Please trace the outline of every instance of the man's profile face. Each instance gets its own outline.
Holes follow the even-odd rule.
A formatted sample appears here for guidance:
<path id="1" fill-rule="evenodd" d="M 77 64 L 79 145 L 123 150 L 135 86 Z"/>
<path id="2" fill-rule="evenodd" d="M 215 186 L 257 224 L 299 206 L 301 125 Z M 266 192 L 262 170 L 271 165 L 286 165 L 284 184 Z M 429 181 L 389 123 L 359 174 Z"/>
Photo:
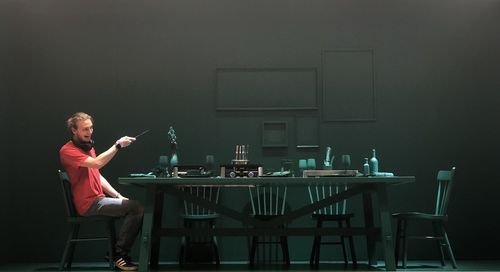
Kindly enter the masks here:
<path id="1" fill-rule="evenodd" d="M 88 120 L 77 121 L 76 126 L 76 128 L 72 128 L 73 135 L 77 137 L 77 139 L 83 142 L 90 142 L 93 131 L 93 124 L 91 120 L 87 119 Z"/>

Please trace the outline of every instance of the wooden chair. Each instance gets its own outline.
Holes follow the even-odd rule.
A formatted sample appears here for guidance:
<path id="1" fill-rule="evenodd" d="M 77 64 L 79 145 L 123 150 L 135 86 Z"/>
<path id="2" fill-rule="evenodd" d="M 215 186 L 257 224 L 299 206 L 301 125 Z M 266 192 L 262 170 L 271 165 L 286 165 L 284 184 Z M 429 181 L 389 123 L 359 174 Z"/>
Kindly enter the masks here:
<path id="1" fill-rule="evenodd" d="M 105 241 L 108 241 L 108 255 L 110 269 L 114 269 L 114 259 L 115 231 L 115 218 L 107 216 L 91 216 L 87 217 L 79 216 L 76 211 L 73 203 L 73 199 L 71 191 L 71 184 L 66 173 L 59 170 L 59 176 L 62 187 L 62 189 L 65 206 L 67 213 L 67 219 L 70 229 L 61 261 L 58 270 L 71 269 L 72 262 L 76 244 L 80 242 Z M 107 237 L 80 237 L 79 233 L 81 225 L 93 225 L 97 223 L 103 223 L 106 225 Z"/>
<path id="2" fill-rule="evenodd" d="M 210 228 L 212 229 L 216 227 L 216 219 L 220 217 L 216 212 L 187 201 L 184 201 L 181 216 L 185 228 Z M 216 265 L 220 265 L 220 259 L 217 238 L 216 236 L 183 236 L 181 240 L 181 245 L 179 257 L 179 265 L 187 262 L 189 258 L 188 254 L 189 252 L 189 248 L 196 247 L 201 247 L 207 244 L 211 249 L 211 259 L 215 261 Z M 215 203 L 218 203 L 219 199 L 220 187 L 196 187 L 182 187 L 182 190 L 196 196 Z M 207 256 L 198 256 L 200 260 Z M 189 256 L 195 256 L 193 253 Z"/>
<path id="3" fill-rule="evenodd" d="M 286 203 L 287 190 L 287 186 L 280 186 L 260 187 L 258 186 L 254 188 L 249 188 L 249 192 L 251 204 L 251 213 L 254 218 L 264 221 L 271 220 L 277 217 L 282 216 L 290 209 Z M 274 259 L 278 258 L 277 248 L 278 244 L 281 248 L 281 252 L 284 264 L 288 266 L 290 265 L 290 261 L 287 236 L 281 236 L 277 239 L 273 236 L 252 236 L 250 244 L 249 257 L 250 265 L 254 265 L 256 256 L 259 248 L 259 252 L 264 261 L 270 262 Z M 279 228 L 286 228 L 285 224 L 279 226 Z M 274 252 L 272 245 L 276 245 Z"/>
<path id="4" fill-rule="evenodd" d="M 351 227 L 351 219 L 355 215 L 352 213 L 347 213 L 347 200 L 344 200 L 315 211 L 312 215 L 312 219 L 316 221 L 316 225 L 318 229 L 325 227 L 325 223 L 330 222 L 336 223 L 337 227 L 341 229 L 345 227 Z M 343 253 L 344 264 L 348 266 L 348 256 L 347 256 L 345 239 L 348 238 L 351 257 L 354 268 L 357 266 L 357 262 L 354 243 L 352 235 L 341 235 L 338 241 L 322 241 L 322 235 L 318 235 L 314 237 L 310 258 L 310 265 L 315 266 L 319 266 L 320 249 L 322 245 L 340 245 Z M 333 195 L 337 194 L 348 189 L 347 185 L 338 185 L 334 186 L 328 185 L 318 185 L 316 186 L 308 186 L 309 197 L 311 204 L 313 204 Z"/>
<path id="5" fill-rule="evenodd" d="M 407 239 L 414 239 L 433 240 L 437 242 L 441 255 L 441 263 L 443 267 L 445 264 L 444 249 L 446 250 L 450 258 L 453 268 L 456 269 L 457 265 L 446 230 L 445 231 L 444 223 L 448 220 L 447 209 L 455 172 L 455 166 L 450 170 L 442 170 L 437 173 L 437 183 L 438 187 L 434 213 L 409 212 L 395 213 L 392 215 L 397 221 L 396 241 L 395 252 L 395 260 L 397 266 L 401 245 L 402 247 L 402 264 L 403 268 L 407 268 Z M 408 230 L 410 227 L 410 221 L 415 225 L 415 221 L 418 221 L 431 223 L 434 231 L 432 235 L 408 236 Z"/>

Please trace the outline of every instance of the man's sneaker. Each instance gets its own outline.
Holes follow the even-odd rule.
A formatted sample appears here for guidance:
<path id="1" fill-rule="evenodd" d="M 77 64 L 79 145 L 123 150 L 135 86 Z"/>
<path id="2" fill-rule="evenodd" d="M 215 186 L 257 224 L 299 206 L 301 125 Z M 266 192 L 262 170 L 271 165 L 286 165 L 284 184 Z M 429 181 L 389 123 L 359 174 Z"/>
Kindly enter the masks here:
<path id="1" fill-rule="evenodd" d="M 134 271 L 138 270 L 138 265 L 135 264 L 130 261 L 130 257 L 126 256 L 120 256 L 115 259 L 115 267 L 123 271 Z"/>

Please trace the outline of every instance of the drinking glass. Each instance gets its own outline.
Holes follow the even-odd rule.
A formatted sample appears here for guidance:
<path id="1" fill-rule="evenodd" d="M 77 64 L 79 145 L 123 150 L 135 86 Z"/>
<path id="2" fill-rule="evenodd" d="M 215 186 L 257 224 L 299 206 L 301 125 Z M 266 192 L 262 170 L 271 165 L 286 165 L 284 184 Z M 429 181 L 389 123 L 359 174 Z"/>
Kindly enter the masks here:
<path id="1" fill-rule="evenodd" d="M 302 177 L 303 171 L 307 169 L 307 160 L 305 159 L 300 159 L 298 163 L 299 171 L 299 172 Z"/>
<path id="2" fill-rule="evenodd" d="M 160 176 L 168 176 L 168 172 L 169 160 L 168 156 L 164 155 L 163 155 L 159 157 L 159 162 Z"/>
<path id="3" fill-rule="evenodd" d="M 310 170 L 315 170 L 316 168 L 316 160 L 313 158 L 309 158 L 307 161 L 307 169 Z"/>
<path id="4" fill-rule="evenodd" d="M 345 172 L 347 172 L 347 170 L 351 165 L 351 156 L 346 154 L 341 156 L 341 162 L 344 168 Z"/>
<path id="5" fill-rule="evenodd" d="M 287 159 L 282 159 L 281 162 L 281 172 L 284 172 L 289 171 L 291 175 L 292 173 L 292 164 L 293 164 L 291 160 Z"/>
<path id="6" fill-rule="evenodd" d="M 206 167 L 206 171 L 210 173 L 212 175 L 214 174 L 215 166 L 215 159 L 214 155 L 206 155 L 205 165 Z"/>

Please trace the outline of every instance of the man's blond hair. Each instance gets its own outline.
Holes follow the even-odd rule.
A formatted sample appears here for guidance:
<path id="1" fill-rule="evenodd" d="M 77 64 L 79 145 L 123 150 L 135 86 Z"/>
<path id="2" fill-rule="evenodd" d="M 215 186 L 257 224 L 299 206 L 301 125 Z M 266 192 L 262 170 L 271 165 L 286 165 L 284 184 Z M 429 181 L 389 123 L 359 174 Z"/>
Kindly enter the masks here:
<path id="1" fill-rule="evenodd" d="M 89 115 L 89 114 L 82 112 L 78 112 L 74 114 L 67 120 L 67 129 L 70 134 L 72 134 L 72 128 L 77 128 L 77 123 L 80 121 L 84 121 L 89 119 L 93 122 L 92 123 L 94 122 L 92 116 Z"/>

